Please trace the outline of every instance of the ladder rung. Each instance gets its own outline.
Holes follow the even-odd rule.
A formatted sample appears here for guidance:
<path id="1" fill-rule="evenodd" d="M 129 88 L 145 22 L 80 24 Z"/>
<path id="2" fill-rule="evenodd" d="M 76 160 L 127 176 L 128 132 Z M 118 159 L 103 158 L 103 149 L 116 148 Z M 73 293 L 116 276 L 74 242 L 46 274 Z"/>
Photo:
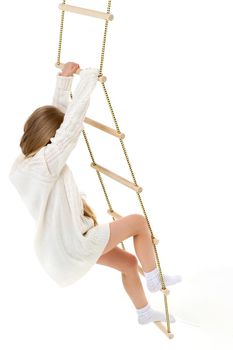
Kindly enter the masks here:
<path id="1" fill-rule="evenodd" d="M 91 167 L 92 167 L 96 170 L 106 175 L 115 180 L 132 189 L 138 193 L 142 192 L 142 188 L 138 186 L 124 178 L 109 170 L 97 164 L 91 163 Z"/>
<path id="2" fill-rule="evenodd" d="M 118 219 L 122 218 L 122 216 L 116 212 L 114 211 L 108 210 L 108 212 L 107 210 L 108 214 L 112 216 L 113 218 Z"/>
<path id="3" fill-rule="evenodd" d="M 153 237 L 152 240 L 152 241 L 156 246 L 159 242 L 159 240 L 157 238 Z"/>
<path id="4" fill-rule="evenodd" d="M 167 332 L 167 330 L 165 326 L 164 324 L 163 326 L 163 323 L 159 321 L 155 321 L 154 323 L 166 336 L 170 339 L 171 339 L 175 336 L 170 332 Z"/>
<path id="5" fill-rule="evenodd" d="M 163 294 L 167 296 L 168 294 L 169 296 L 170 291 L 166 288 L 167 289 L 162 289 L 160 290 Z"/>
<path id="6" fill-rule="evenodd" d="M 64 66 L 64 64 L 62 63 L 55 63 L 55 67 L 60 69 L 62 70 Z M 98 80 L 102 83 L 103 83 L 108 79 L 104 76 L 100 76 L 99 78 L 98 76 Z M 73 74 L 79 74 L 82 70 L 83 69 L 79 69 Z"/>
<path id="7" fill-rule="evenodd" d="M 116 137 L 120 139 L 122 139 L 126 136 L 122 133 L 120 133 L 116 131 L 116 130 L 105 125 L 101 123 L 87 117 L 86 117 L 84 121 L 88 124 L 101 130 Z"/>
<path id="8" fill-rule="evenodd" d="M 113 20 L 114 16 L 112 14 L 98 11 L 84 8 L 74 6 L 63 4 L 59 4 L 59 9 L 63 10 L 61 11 L 66 11 L 80 14 L 98 18 L 106 20 Z"/>

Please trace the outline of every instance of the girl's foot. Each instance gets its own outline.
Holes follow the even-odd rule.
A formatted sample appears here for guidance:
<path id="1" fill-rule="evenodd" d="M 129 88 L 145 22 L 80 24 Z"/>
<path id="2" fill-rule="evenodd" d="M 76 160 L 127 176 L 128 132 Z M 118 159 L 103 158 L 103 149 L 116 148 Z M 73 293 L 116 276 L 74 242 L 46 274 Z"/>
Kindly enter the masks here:
<path id="1" fill-rule="evenodd" d="M 145 324 L 147 324 L 151 322 L 161 321 L 164 322 L 166 321 L 166 317 L 164 313 L 157 311 L 151 308 L 151 307 L 148 303 L 145 307 L 138 309 L 136 309 L 138 316 L 138 323 L 142 325 Z M 175 322 L 175 319 L 173 315 L 169 314 L 169 318 L 171 323 Z"/>
<path id="2" fill-rule="evenodd" d="M 158 268 L 156 268 L 149 272 L 144 272 L 144 273 L 146 280 L 147 287 L 150 292 L 155 292 L 159 291 L 162 287 L 160 280 L 159 272 Z M 163 275 L 164 282 L 166 286 L 172 285 L 178 283 L 179 281 L 180 283 L 182 279 L 180 275 L 168 276 L 170 275 Z"/>

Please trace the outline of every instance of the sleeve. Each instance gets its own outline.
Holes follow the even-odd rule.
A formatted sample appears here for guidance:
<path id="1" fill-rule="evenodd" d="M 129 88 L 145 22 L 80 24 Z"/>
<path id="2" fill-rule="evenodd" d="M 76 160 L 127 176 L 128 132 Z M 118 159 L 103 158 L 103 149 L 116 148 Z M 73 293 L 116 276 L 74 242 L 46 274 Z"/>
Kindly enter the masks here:
<path id="1" fill-rule="evenodd" d="M 51 138 L 49 143 L 44 147 L 44 157 L 49 171 L 52 176 L 57 176 L 60 172 L 65 164 L 71 152 L 77 143 L 80 134 L 83 129 L 83 123 L 85 115 L 90 103 L 90 96 L 97 83 L 99 71 L 97 68 L 86 68 L 79 73 L 80 79 L 78 84 L 73 94 L 73 98 L 69 104 L 66 110 L 63 121 L 60 126 L 56 131 L 55 135 Z"/>
<path id="2" fill-rule="evenodd" d="M 54 93 L 53 98 L 53 100 L 52 104 L 56 107 L 60 109 L 61 111 L 65 113 L 67 107 L 70 101 L 70 94 L 73 80 L 73 76 L 65 77 L 67 76 L 61 76 L 58 74 L 57 73 L 56 80 L 56 84 Z"/>

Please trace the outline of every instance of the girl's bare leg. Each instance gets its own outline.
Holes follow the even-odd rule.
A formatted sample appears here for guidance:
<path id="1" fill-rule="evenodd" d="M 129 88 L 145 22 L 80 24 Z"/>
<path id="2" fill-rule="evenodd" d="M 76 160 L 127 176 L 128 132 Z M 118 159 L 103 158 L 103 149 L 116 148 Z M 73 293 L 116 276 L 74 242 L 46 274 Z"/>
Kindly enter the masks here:
<path id="1" fill-rule="evenodd" d="M 114 248 L 121 242 L 125 240 L 130 237 L 133 237 L 134 246 L 136 254 L 142 266 L 143 272 L 148 272 L 152 270 L 156 267 L 154 248 L 152 244 L 150 232 L 145 218 L 143 215 L 137 214 L 132 214 L 117 220 L 110 223 L 110 237 L 108 242 L 102 254 L 109 252 Z"/>
<path id="2" fill-rule="evenodd" d="M 147 298 L 146 298 L 137 267 L 138 267 L 138 263 L 137 259 L 133 254 L 129 253 L 118 247 L 116 247 L 103 255 L 98 259 L 97 264 L 108 266 L 121 271 L 123 285 L 128 295 L 132 301 L 136 308 L 141 308 L 148 304 Z"/>

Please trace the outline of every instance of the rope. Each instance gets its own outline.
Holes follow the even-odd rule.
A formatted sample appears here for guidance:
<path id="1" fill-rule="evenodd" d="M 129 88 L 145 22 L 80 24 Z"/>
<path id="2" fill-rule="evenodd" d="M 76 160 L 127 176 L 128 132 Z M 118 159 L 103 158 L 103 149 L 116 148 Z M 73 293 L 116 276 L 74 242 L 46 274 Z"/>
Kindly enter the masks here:
<path id="1" fill-rule="evenodd" d="M 156 245 L 153 243 L 153 239 L 155 238 L 144 206 L 140 193 L 137 193 L 138 199 L 145 217 L 151 234 L 152 242 L 152 243 L 154 247 L 155 256 L 157 263 L 157 265 L 159 272 L 162 289 L 166 289 L 165 283 L 163 277 L 160 262 Z M 104 82 L 101 82 L 107 102 L 114 122 L 116 130 L 120 133 L 121 132 L 118 123 L 111 103 L 110 98 L 108 93 Z M 100 65 L 100 75 L 102 75 L 104 57 L 105 53 L 106 42 L 108 26 L 108 21 L 105 21 L 105 27 L 102 46 Z M 134 184 L 138 186 L 129 158 L 127 152 L 123 139 L 119 139 L 121 145 L 128 165 Z M 167 297 L 164 293 L 164 302 L 166 318 L 167 326 L 167 332 L 171 333 L 170 332 L 170 323 L 168 307 Z M 111 0 L 108 1 L 107 9 L 107 13 L 110 13 L 111 4 Z"/>
<path id="2" fill-rule="evenodd" d="M 57 63 L 60 64 L 61 52 L 62 46 L 62 42 L 64 27 L 64 12 L 66 11 L 62 11 L 61 16 L 60 28 L 59 39 L 58 50 L 57 59 Z M 97 175 L 99 179 L 104 195 L 109 209 L 112 213 L 113 212 L 113 208 L 109 197 L 102 177 L 99 171 L 97 169 L 96 171 Z M 85 141 L 92 161 L 95 165 L 96 163 L 94 157 L 85 129 L 83 129 L 82 132 Z M 105 39 L 103 42 L 102 52 L 101 57 L 101 68 L 102 66 L 103 67 L 104 56 L 105 44 L 106 38 L 107 26 L 105 23 L 105 36 L 104 34 Z M 122 247 L 124 250 L 124 244 L 125 243 L 121 242 Z M 73 98 L 72 93 L 71 91 L 70 95 L 71 99 Z M 63 0 L 63 4 L 65 4 L 67 0 Z M 115 217 L 112 217 L 113 221 L 115 221 Z M 99 74 L 100 77 L 103 73 Z M 101 69 L 101 73 L 102 71 L 102 67 Z M 106 22 L 108 22 L 107 19 Z M 110 12 L 110 7 L 109 10 Z"/>
<path id="3" fill-rule="evenodd" d="M 155 238 L 144 206 L 140 193 L 136 193 L 141 207 L 149 228 L 151 235 L 152 243 L 154 248 L 155 258 L 159 272 L 162 289 L 166 289 L 165 283 L 163 278 L 161 266 L 157 249 L 156 244 L 154 244 L 153 239 Z M 101 52 L 99 73 L 99 77 L 103 75 L 103 67 L 105 55 L 106 44 L 108 28 L 108 20 L 106 20 L 105 25 L 102 44 Z M 110 98 L 108 93 L 104 82 L 101 82 L 107 102 L 117 131 L 119 133 L 121 132 L 118 123 L 111 103 Z M 60 30 L 59 39 L 57 61 L 57 63 L 60 64 L 61 51 L 62 45 L 62 41 L 64 26 L 64 11 L 62 11 L 61 16 Z M 135 175 L 132 168 L 125 145 L 123 140 L 119 139 L 120 143 L 128 165 L 134 184 L 138 186 Z M 110 211 L 113 212 L 112 205 L 107 192 L 105 184 L 99 171 L 96 170 L 106 201 Z M 167 331 L 169 333 L 171 332 L 170 327 L 170 323 L 168 305 L 167 297 L 164 293 L 164 304 L 166 317 Z M 94 156 L 89 143 L 86 131 L 83 128 L 82 133 L 85 141 L 92 161 L 95 164 Z M 107 5 L 107 13 L 110 14 L 111 4 L 111 0 L 108 0 Z M 125 243 L 121 242 L 122 248 L 125 250 L 124 244 Z M 67 0 L 63 0 L 63 4 L 65 4 Z M 72 99 L 72 92 L 70 95 Z M 115 218 L 112 219 L 115 221 Z"/>
<path id="4" fill-rule="evenodd" d="M 60 28 L 59 35 L 58 51 L 57 58 L 57 64 L 60 64 L 61 53 L 62 43 L 63 34 L 64 26 L 64 17 L 65 11 L 62 11 L 61 14 Z M 66 0 L 63 0 L 63 5 L 65 5 L 66 4 Z"/>
<path id="5" fill-rule="evenodd" d="M 100 65 L 99 72 L 99 76 L 103 75 L 102 74 L 104 60 L 105 52 L 106 42 L 108 26 L 108 20 L 106 20 L 105 23 L 105 27 L 103 37 L 101 53 Z M 110 12 L 111 4 L 111 0 L 109 0 L 107 6 L 107 14 L 111 13 Z"/>

